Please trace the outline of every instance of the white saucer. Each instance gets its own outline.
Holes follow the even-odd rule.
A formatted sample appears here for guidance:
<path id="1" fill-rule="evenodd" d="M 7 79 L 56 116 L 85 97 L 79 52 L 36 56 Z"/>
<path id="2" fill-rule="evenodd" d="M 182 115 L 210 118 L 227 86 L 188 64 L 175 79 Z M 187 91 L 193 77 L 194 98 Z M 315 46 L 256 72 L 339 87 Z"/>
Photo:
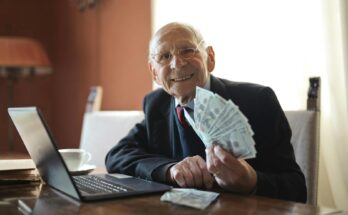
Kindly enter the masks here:
<path id="1" fill-rule="evenodd" d="M 84 165 L 78 169 L 76 170 L 72 170 L 68 171 L 72 174 L 70 175 L 84 175 L 89 173 L 95 169 L 96 167 L 95 165 L 87 164 Z"/>

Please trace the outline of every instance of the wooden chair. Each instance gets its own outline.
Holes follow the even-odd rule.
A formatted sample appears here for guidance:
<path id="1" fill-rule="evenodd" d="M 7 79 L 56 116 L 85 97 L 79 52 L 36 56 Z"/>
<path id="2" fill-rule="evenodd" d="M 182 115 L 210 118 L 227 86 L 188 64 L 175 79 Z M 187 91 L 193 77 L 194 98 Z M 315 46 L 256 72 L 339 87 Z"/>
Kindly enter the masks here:
<path id="1" fill-rule="evenodd" d="M 101 86 L 92 86 L 90 89 L 90 93 L 88 97 L 86 108 L 86 113 L 90 112 L 99 111 L 101 107 L 101 104 L 103 91 Z"/>
<path id="2" fill-rule="evenodd" d="M 292 130 L 292 136 L 291 141 L 293 145 L 296 159 L 304 174 L 306 179 L 307 191 L 307 203 L 314 205 L 318 204 L 317 203 L 318 176 L 319 162 L 319 145 L 320 123 L 320 77 L 314 77 L 309 79 L 310 83 L 307 100 L 307 110 L 291 111 L 285 111 L 286 116 Z"/>
<path id="3" fill-rule="evenodd" d="M 91 153 L 92 157 L 91 158 L 90 163 L 104 168 L 105 162 L 105 157 L 108 151 L 124 137 L 134 125 L 144 119 L 144 115 L 142 111 L 100 111 L 100 106 L 102 95 L 102 88 L 98 86 L 91 87 L 91 88 L 86 107 L 86 111 L 83 118 L 82 132 L 81 134 L 80 147 Z"/>

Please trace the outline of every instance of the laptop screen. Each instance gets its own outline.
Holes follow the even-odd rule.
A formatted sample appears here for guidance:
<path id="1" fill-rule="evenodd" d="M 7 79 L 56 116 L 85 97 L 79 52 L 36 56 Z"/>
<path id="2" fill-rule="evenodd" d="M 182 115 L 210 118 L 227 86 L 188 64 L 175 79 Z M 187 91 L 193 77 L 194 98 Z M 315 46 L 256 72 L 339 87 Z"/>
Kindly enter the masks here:
<path id="1" fill-rule="evenodd" d="M 71 176 L 69 174 L 66 166 L 60 154 L 59 153 L 51 133 L 40 111 L 35 107 L 27 107 L 25 108 L 9 108 L 8 110 L 9 114 L 31 157 L 34 161 L 39 172 L 44 181 L 45 181 L 51 186 L 72 196 L 72 197 L 79 198 L 77 191 L 74 187 Z"/>

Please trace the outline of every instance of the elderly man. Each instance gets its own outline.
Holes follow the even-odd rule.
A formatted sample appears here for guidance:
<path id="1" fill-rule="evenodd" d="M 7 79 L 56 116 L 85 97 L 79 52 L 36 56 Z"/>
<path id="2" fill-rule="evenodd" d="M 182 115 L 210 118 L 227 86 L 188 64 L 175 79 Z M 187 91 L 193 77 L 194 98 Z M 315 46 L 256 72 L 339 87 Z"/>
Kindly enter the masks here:
<path id="1" fill-rule="evenodd" d="M 149 49 L 149 67 L 154 81 L 163 87 L 152 92 L 145 97 L 143 106 L 145 115 L 145 120 L 138 124 L 115 146 L 110 150 L 106 157 L 106 167 L 109 172 L 119 172 L 182 187 L 192 187 L 208 189 L 218 186 L 224 190 L 246 194 L 253 194 L 289 200 L 306 202 L 306 190 L 304 176 L 295 160 L 292 146 L 290 143 L 291 131 L 286 118 L 273 91 L 269 87 L 248 83 L 233 82 L 210 75 L 215 66 L 215 56 L 213 48 L 206 45 L 201 33 L 189 25 L 178 23 L 170 23 L 158 30 L 150 42 Z M 194 102 L 196 86 L 202 87 L 233 101 L 247 118 L 255 134 L 253 137 L 256 143 L 255 147 L 257 151 L 256 158 L 247 160 L 239 159 L 229 152 L 218 146 L 213 146 L 206 149 L 201 140 L 190 126 L 183 125 L 178 116 L 177 107 L 186 107 L 191 116 L 194 111 Z"/>

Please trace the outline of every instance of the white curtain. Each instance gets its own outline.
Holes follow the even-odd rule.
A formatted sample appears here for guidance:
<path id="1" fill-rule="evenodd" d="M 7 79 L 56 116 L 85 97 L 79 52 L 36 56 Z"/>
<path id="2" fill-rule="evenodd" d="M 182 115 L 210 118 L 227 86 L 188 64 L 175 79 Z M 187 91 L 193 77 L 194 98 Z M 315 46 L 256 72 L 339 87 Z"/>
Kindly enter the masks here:
<path id="1" fill-rule="evenodd" d="M 319 203 L 324 205 L 331 204 L 343 209 L 348 209 L 348 169 L 346 165 L 348 161 L 348 111 L 347 107 L 348 103 L 347 91 L 348 81 L 348 66 L 347 62 L 348 38 L 347 30 L 348 12 L 348 4 L 346 0 L 322 0 L 322 5 L 324 9 L 324 15 L 326 43 L 326 49 L 324 49 L 326 56 L 326 67 L 322 74 L 322 99 L 321 122 L 321 153 L 319 179 Z"/>
<path id="2" fill-rule="evenodd" d="M 322 85 L 321 122 L 321 151 L 319 181 L 319 205 L 344 209 L 348 209 L 348 172 L 343 164 L 348 163 L 348 145 L 347 90 L 346 63 L 347 54 L 343 51 L 348 49 L 346 29 L 342 27 L 348 22 L 346 12 L 347 4 L 346 0 L 228 0 L 153 0 L 153 32 L 168 22 L 177 21 L 189 23 L 201 30 L 208 44 L 214 47 L 216 55 L 216 67 L 214 75 L 232 80 L 253 82 L 271 86 L 275 91 L 284 110 L 291 110 L 306 109 L 306 92 L 308 88 L 308 78 L 312 76 L 321 76 Z"/>

